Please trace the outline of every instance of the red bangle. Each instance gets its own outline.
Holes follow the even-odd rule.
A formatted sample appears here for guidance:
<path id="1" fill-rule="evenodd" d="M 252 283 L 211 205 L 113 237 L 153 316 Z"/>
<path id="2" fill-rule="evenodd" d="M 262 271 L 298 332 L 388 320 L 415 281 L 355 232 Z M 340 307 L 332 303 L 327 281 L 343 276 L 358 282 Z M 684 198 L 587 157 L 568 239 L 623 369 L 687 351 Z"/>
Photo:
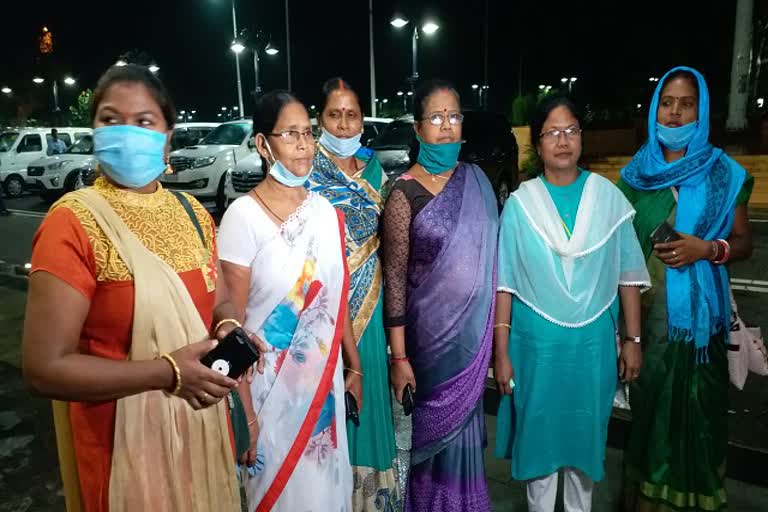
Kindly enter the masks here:
<path id="1" fill-rule="evenodd" d="M 390 360 L 391 363 L 406 362 L 410 361 L 408 360 L 410 359 L 406 356 L 402 356 L 404 357 L 391 357 Z"/>
<path id="2" fill-rule="evenodd" d="M 730 257 L 730 245 L 727 241 L 722 239 L 718 239 L 717 242 L 721 247 L 723 251 L 721 257 L 713 262 L 716 265 L 722 265 L 726 263 Z"/>

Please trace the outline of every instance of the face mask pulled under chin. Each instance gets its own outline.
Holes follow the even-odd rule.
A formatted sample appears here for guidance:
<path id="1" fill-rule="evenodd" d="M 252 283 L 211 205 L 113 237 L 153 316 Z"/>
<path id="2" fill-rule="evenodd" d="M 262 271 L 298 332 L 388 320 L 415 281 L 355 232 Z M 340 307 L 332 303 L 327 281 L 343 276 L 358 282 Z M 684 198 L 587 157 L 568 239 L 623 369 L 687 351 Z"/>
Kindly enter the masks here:
<path id="1" fill-rule="evenodd" d="M 283 185 L 292 188 L 304 186 L 308 179 L 312 169 L 304 176 L 298 176 L 292 173 L 281 161 L 276 159 L 268 142 L 265 142 L 271 158 L 273 162 L 270 166 L 269 173 L 270 176 Z"/>

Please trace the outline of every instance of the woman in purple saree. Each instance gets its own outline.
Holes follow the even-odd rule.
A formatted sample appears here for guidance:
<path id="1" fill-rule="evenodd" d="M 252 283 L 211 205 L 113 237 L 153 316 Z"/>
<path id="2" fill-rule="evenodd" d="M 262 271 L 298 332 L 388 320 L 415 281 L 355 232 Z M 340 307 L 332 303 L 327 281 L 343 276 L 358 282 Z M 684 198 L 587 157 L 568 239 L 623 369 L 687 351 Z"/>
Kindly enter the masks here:
<path id="1" fill-rule="evenodd" d="M 491 186 L 481 169 L 474 165 L 457 162 L 461 141 L 462 116 L 459 110 L 458 95 L 448 83 L 434 82 L 425 85 L 415 98 L 415 127 L 420 144 L 418 162 L 394 184 L 383 214 L 383 246 L 385 285 L 385 312 L 391 347 L 391 376 L 397 399 L 401 403 L 405 386 L 410 385 L 414 392 L 414 401 L 411 464 L 405 499 L 405 511 L 490 511 L 483 460 L 486 438 L 482 397 L 491 352 L 498 220 L 496 199 Z"/>

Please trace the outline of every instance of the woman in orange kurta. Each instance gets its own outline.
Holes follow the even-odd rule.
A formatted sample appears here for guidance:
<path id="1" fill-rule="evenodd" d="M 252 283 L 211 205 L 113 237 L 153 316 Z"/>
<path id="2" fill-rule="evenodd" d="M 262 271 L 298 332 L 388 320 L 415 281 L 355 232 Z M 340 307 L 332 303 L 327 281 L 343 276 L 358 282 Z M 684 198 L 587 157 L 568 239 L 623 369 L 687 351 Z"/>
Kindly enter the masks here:
<path id="1" fill-rule="evenodd" d="M 178 467 L 164 473 L 167 483 L 140 477 L 144 469 L 151 469 L 151 454 L 127 458 L 126 464 L 137 474 L 136 482 L 110 482 L 116 433 L 126 429 L 115 421 L 120 399 L 162 389 L 183 425 L 158 425 L 157 436 L 166 428 L 180 428 L 183 442 L 168 442 L 169 460 L 190 460 L 185 451 L 217 439 L 195 439 L 193 425 L 210 409 L 226 416 L 225 402 L 219 403 L 237 383 L 201 365 L 199 359 L 217 343 L 209 339 L 173 340 L 178 349 L 149 360 L 130 360 L 134 327 L 134 280 L 130 269 L 89 208 L 74 195 L 67 195 L 54 205 L 35 235 L 24 338 L 24 375 L 29 386 L 42 395 L 69 402 L 69 418 L 83 511 L 102 511 L 135 508 L 137 502 L 157 510 L 171 510 L 186 499 L 196 499 L 195 510 L 209 510 L 197 497 L 167 502 L 159 489 L 188 489 L 190 482 L 174 482 L 186 473 L 197 474 L 201 468 Z M 217 256 L 215 246 L 215 227 L 209 213 L 191 196 L 171 193 L 156 181 L 164 169 L 164 153 L 176 114 L 162 84 L 146 68 L 131 65 L 111 68 L 98 83 L 93 105 L 96 151 L 103 174 L 93 187 L 141 243 L 179 276 L 208 332 L 215 325 L 219 339 L 237 323 L 228 321 L 234 314 L 217 277 Z M 207 467 L 209 488 L 227 487 L 234 476 L 234 459 L 221 475 Z M 229 433 L 223 434 L 207 418 L 204 433 L 220 437 L 219 443 L 232 457 Z M 135 495 L 118 504 L 109 495 L 117 484 Z M 143 434 L 145 438 L 156 431 L 149 418 Z M 167 141 L 159 140 L 160 156 L 157 160 L 158 131 Z M 152 314 L 170 314 L 161 308 Z"/>

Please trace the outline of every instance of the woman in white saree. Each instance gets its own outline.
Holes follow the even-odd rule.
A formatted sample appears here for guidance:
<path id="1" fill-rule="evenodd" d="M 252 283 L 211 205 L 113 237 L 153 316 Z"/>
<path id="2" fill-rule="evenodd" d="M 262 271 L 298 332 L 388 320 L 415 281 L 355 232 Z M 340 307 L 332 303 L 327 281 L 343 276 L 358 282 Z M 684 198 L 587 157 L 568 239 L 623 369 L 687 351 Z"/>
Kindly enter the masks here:
<path id="1" fill-rule="evenodd" d="M 349 277 L 344 250 L 344 219 L 321 195 L 307 191 L 304 184 L 311 170 L 314 146 L 309 118 L 303 105 L 291 94 L 280 90 L 261 97 L 254 115 L 255 144 L 270 173 L 261 184 L 231 205 L 224 216 L 219 233 L 219 252 L 226 281 L 232 285 L 232 300 L 244 320 L 244 327 L 266 343 L 265 371 L 239 386 L 248 420 L 251 445 L 242 461 L 252 469 L 245 483 L 249 511 L 347 511 L 351 508 L 352 475 L 347 446 L 344 393 L 349 389 L 362 407 L 362 369 L 348 322 L 347 295 Z M 342 352 L 350 370 L 345 383 L 343 375 Z"/>

